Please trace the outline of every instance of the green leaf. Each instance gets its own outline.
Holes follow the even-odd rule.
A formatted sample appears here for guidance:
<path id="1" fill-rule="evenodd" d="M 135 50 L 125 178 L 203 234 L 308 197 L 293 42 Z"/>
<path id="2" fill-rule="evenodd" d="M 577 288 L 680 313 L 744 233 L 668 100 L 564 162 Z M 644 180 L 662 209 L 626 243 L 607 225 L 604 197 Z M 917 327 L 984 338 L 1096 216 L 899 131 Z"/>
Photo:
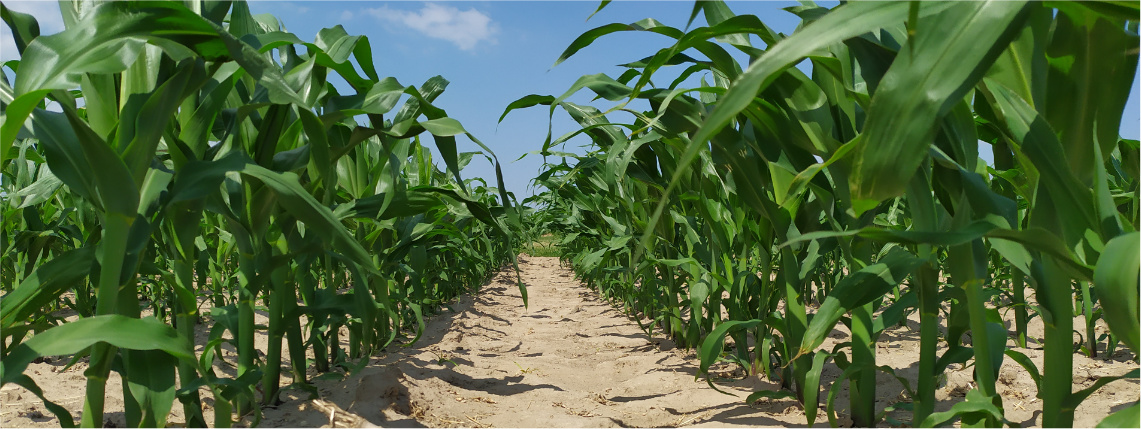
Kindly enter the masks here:
<path id="1" fill-rule="evenodd" d="M 235 63 L 223 63 L 210 79 L 217 84 L 200 95 L 197 106 L 190 117 L 180 124 L 181 130 L 178 138 L 188 146 L 193 151 L 195 159 L 201 159 L 206 151 L 213 126 L 219 119 L 227 98 L 233 90 L 238 76 L 239 65 Z M 173 151 L 171 156 L 176 156 Z"/>
<path id="2" fill-rule="evenodd" d="M 552 66 L 552 68 L 561 63 L 583 48 L 587 47 L 599 38 L 605 35 L 621 31 L 647 31 L 665 35 L 676 39 L 681 37 L 683 33 L 675 28 L 662 25 L 661 23 L 651 18 L 649 18 L 630 24 L 622 24 L 616 23 L 606 25 L 589 30 L 578 37 L 571 44 L 559 57 Z"/>
<path id="3" fill-rule="evenodd" d="M 166 427 L 166 421 L 174 402 L 176 390 L 176 382 L 175 371 L 177 367 L 177 360 L 166 352 L 159 350 L 122 350 L 126 362 L 126 377 L 129 390 L 142 411 L 140 427 Z"/>
<path id="4" fill-rule="evenodd" d="M 587 17 L 587 22 L 592 17 L 599 12 L 604 8 L 610 3 L 611 3 L 611 0 L 602 0 L 599 5 L 598 8 Z"/>
<path id="5" fill-rule="evenodd" d="M 133 218 L 137 212 L 140 198 L 139 186 L 124 160 L 73 111 L 68 109 L 64 112 L 78 142 L 69 142 L 50 139 L 41 139 L 44 143 L 52 142 L 49 146 L 52 150 L 66 152 L 62 155 L 74 165 L 58 165 L 62 168 L 52 168 L 58 174 L 64 168 L 87 168 L 91 171 L 79 173 L 83 175 L 93 174 L 93 180 L 89 183 L 94 185 L 96 202 L 104 212 Z M 37 134 L 45 130 L 39 126 L 39 114 L 37 114 Z M 49 166 L 53 158 L 48 157 Z M 55 130 L 66 134 L 65 130 Z M 69 187 L 74 186 L 73 182 L 68 184 Z"/>
<path id="6" fill-rule="evenodd" d="M 1120 22 L 1112 22 L 1085 8 L 1063 7 L 1057 15 L 1051 28 L 1051 39 L 1046 51 L 1049 62 L 1048 80 L 1049 92 L 1043 112 L 1065 150 L 1063 159 L 1081 184 L 1090 184 L 1116 144 L 1121 120 L 1129 93 L 1120 89 L 1130 86 L 1137 72 L 1139 36 L 1126 32 Z M 1100 147 L 1100 159 L 1094 149 L 1095 145 Z"/>
<path id="7" fill-rule="evenodd" d="M 161 350 L 180 360 L 198 365 L 194 353 L 189 347 L 189 342 L 171 327 L 152 317 L 135 319 L 119 315 L 103 315 L 76 320 L 41 332 L 10 350 L 8 355 L 0 362 L 0 380 L 4 384 L 16 381 L 27 367 L 35 358 L 43 356 L 55 356 L 75 354 L 97 342 L 106 342 L 121 349 L 138 350 Z"/>
<path id="8" fill-rule="evenodd" d="M 844 313 L 877 299 L 898 285 L 912 272 L 924 263 L 924 259 L 916 257 L 906 250 L 896 247 L 876 263 L 868 266 L 844 278 L 833 288 L 810 321 L 797 351 L 797 357 L 809 354 L 821 344 Z"/>
<path id="9" fill-rule="evenodd" d="M 648 224 L 657 225 L 668 195 L 687 171 L 701 149 L 753 103 L 757 96 L 780 77 L 783 71 L 803 60 L 812 52 L 877 29 L 905 21 L 909 12 L 909 4 L 904 2 L 850 2 L 837 7 L 822 18 L 813 22 L 794 34 L 771 47 L 758 61 L 754 61 L 723 95 L 714 109 L 677 159 L 677 166 L 665 194 L 660 200 Z M 924 2 L 922 6 L 922 15 L 930 15 L 951 7 L 952 3 Z M 874 203 L 862 203 L 861 211 L 874 207 Z M 854 206 L 860 201 L 853 201 Z"/>
<path id="10" fill-rule="evenodd" d="M 1119 380 L 1129 378 L 1137 378 L 1141 373 L 1141 369 L 1136 368 L 1123 375 L 1119 376 L 1099 377 L 1091 386 L 1072 393 L 1062 402 L 1063 412 L 1072 412 L 1090 395 L 1108 383 Z"/>
<path id="11" fill-rule="evenodd" d="M 854 200 L 869 200 L 877 202 L 902 194 L 909 180 L 927 154 L 927 150 L 935 134 L 937 121 L 951 110 L 977 82 L 1020 30 L 1027 14 L 1024 2 L 992 1 L 982 2 L 956 3 L 940 13 L 920 18 L 915 35 L 895 59 L 872 98 L 860 145 L 854 155 L 851 185 Z"/>
<path id="12" fill-rule="evenodd" d="M 1003 411 L 995 405 L 990 397 L 984 395 L 976 388 L 968 392 L 965 401 L 954 404 L 949 411 L 933 413 L 928 416 L 920 425 L 922 427 L 933 427 L 941 425 L 954 418 L 970 414 L 979 414 L 988 416 L 998 421 L 1003 421 Z"/>
<path id="13" fill-rule="evenodd" d="M 1134 404 L 1111 414 L 1098 423 L 1097 428 L 1129 428 L 1141 425 L 1141 402 L 1135 402 Z"/>
<path id="14" fill-rule="evenodd" d="M 90 273 L 95 257 L 95 246 L 89 246 L 68 251 L 54 257 L 36 269 L 13 290 L 0 298 L 0 330 L 14 329 L 18 324 L 24 323 L 34 314 L 72 288 Z"/>
<path id="15" fill-rule="evenodd" d="M 678 164 L 688 165 L 696 155 L 696 149 L 708 141 L 754 101 L 755 97 L 776 80 L 781 72 L 804 59 L 811 52 L 883 27 L 903 22 L 908 17 L 909 5 L 904 2 L 850 2 L 837 7 L 824 17 L 806 26 L 791 36 L 775 44 L 764 55 L 762 60 L 753 62 L 726 92 L 687 148 Z M 941 3 L 923 3 L 923 12 L 928 15 L 948 8 L 951 4 Z"/>
<path id="16" fill-rule="evenodd" d="M 550 105 L 554 103 L 555 97 L 548 95 L 541 95 L 531 94 L 514 101 L 509 104 L 501 115 L 498 122 L 501 123 L 508 113 L 513 110 L 541 105 Z"/>
<path id="17" fill-rule="evenodd" d="M 443 203 L 440 198 L 427 192 L 423 192 L 417 189 L 410 189 L 406 192 L 391 194 L 383 193 L 354 200 L 350 203 L 338 206 L 334 211 L 334 215 L 340 219 L 352 217 L 361 218 L 388 219 L 413 216 L 417 214 L 425 213 L 435 208 L 441 207 Z"/>
<path id="18" fill-rule="evenodd" d="M 240 173 L 257 179 L 273 190 L 277 197 L 277 202 L 288 212 L 306 224 L 307 229 L 312 229 L 323 240 L 370 274 L 381 275 L 369 254 L 338 220 L 330 209 L 322 205 L 315 199 L 299 184 L 297 175 L 289 172 L 279 173 L 248 162 Z"/>
<path id="19" fill-rule="evenodd" d="M 1048 64 L 1045 52 L 1049 28 L 1053 19 L 1053 9 L 1040 3 L 1032 3 L 1028 23 L 1018 36 L 998 58 L 987 72 L 987 78 L 1005 86 L 1033 105 L 1038 106 L 1044 98 L 1047 84 L 1046 75 Z"/>
<path id="20" fill-rule="evenodd" d="M 18 52 L 22 56 L 28 44 L 40 35 L 40 30 L 37 20 L 31 15 L 13 11 L 0 2 L 0 16 L 12 31 L 12 35 Z"/>
<path id="21" fill-rule="evenodd" d="M 147 96 L 139 111 L 137 116 L 129 115 L 120 118 L 120 125 L 128 121 L 133 122 L 130 133 L 125 131 L 121 125 L 118 132 L 120 154 L 134 181 L 140 183 L 154 159 L 160 140 L 182 101 L 189 91 L 198 89 L 207 77 L 203 64 L 193 61 L 187 61 L 179 64 L 178 71 Z"/>
<path id="22" fill-rule="evenodd" d="M 998 238 L 1021 244 L 1030 250 L 1046 253 L 1054 257 L 1057 261 L 1062 263 L 1064 268 L 1078 280 L 1091 280 L 1093 276 L 1093 270 L 1088 266 L 1077 260 L 1071 251 L 1066 247 L 1065 243 L 1052 232 L 1038 227 L 1021 230 L 1012 230 L 1001 228 L 996 228 L 986 233 L 987 238 Z"/>
<path id="23" fill-rule="evenodd" d="M 753 393 L 748 396 L 745 401 L 747 404 L 751 404 L 762 399 L 780 399 L 793 397 L 797 396 L 793 392 L 786 390 L 775 391 L 765 390 L 761 390 Z"/>
<path id="24" fill-rule="evenodd" d="M 805 377 L 804 392 L 804 406 L 809 428 L 813 426 L 816 420 L 819 403 L 818 404 L 819 386 L 824 363 L 831 355 L 827 352 L 820 350 L 814 355 L 811 368 L 808 371 Z"/>
<path id="25" fill-rule="evenodd" d="M 15 86 L 17 96 L 9 106 L 7 119 L 0 130 L 0 156 L 4 156 L 14 140 L 17 132 L 34 107 L 52 90 L 66 90 L 80 85 L 82 76 L 89 73 L 102 74 L 117 73 L 127 69 L 143 49 L 146 41 L 156 44 L 177 61 L 197 54 L 208 62 L 232 58 L 266 89 L 267 98 L 272 102 L 306 104 L 289 86 L 278 67 L 252 47 L 240 41 L 224 29 L 187 9 L 179 2 L 110 2 L 99 4 L 65 31 L 54 35 L 38 37 L 29 45 L 22 58 L 21 66 L 36 73 L 19 73 Z"/>
<path id="26" fill-rule="evenodd" d="M 1141 347 L 1141 320 L 1139 296 L 1141 264 L 1141 233 L 1136 231 L 1113 238 L 1106 245 L 1094 270 L 1093 280 L 1103 311 L 1103 317 L 1112 332 L 1136 353 Z"/>
<path id="27" fill-rule="evenodd" d="M 232 152 L 214 161 L 191 161 L 177 171 L 172 181 L 169 203 L 174 203 L 199 199 L 218 193 L 227 173 L 233 171 L 240 171 L 246 164 L 248 159 L 239 152 Z"/>
<path id="28" fill-rule="evenodd" d="M 1021 366 L 1027 371 L 1038 390 L 1041 391 L 1041 375 L 1036 365 L 1024 354 L 1015 350 L 1004 350 L 1005 355 L 1009 357 Z M 1038 398 L 1042 397 L 1039 393 Z"/>
<path id="29" fill-rule="evenodd" d="M 1082 183 L 1066 162 L 1066 153 L 1050 125 L 1037 111 L 1018 96 L 1001 85 L 987 85 L 987 86 L 994 98 L 994 102 L 1003 115 L 1006 127 L 1014 141 L 1031 161 L 1041 174 L 1041 182 L 1047 189 L 1054 204 L 1056 215 L 1064 229 L 1060 231 L 1063 239 L 1068 243 L 1073 243 L 1080 239 L 1086 229 L 1100 230 L 1094 211 L 1092 190 Z"/>
<path id="30" fill-rule="evenodd" d="M 17 208 L 25 208 L 41 204 L 50 200 L 62 186 L 62 182 L 50 169 L 49 165 L 42 165 L 38 174 L 37 180 L 30 185 L 21 189 L 11 196 L 12 199 L 19 202 Z"/>
<path id="31" fill-rule="evenodd" d="M 763 320 L 755 319 L 744 321 L 737 320 L 733 321 L 727 321 L 720 324 L 710 332 L 702 342 L 699 351 L 699 357 L 701 361 L 699 370 L 699 374 L 707 373 L 710 366 L 717 361 L 723 349 L 725 336 L 732 330 L 749 329 L 764 323 Z"/>
<path id="32" fill-rule="evenodd" d="M 42 390 L 31 378 L 23 374 L 19 374 L 12 378 L 11 382 L 24 388 L 31 392 L 44 402 L 45 407 L 59 419 L 61 427 L 66 428 L 72 428 L 76 427 L 73 418 L 67 409 L 47 399 Z"/>
<path id="33" fill-rule="evenodd" d="M 835 237 L 859 236 L 866 239 L 881 242 L 892 242 L 912 244 L 928 244 L 944 246 L 950 246 L 969 242 L 1001 228 L 991 219 L 975 221 L 969 224 L 950 231 L 927 231 L 899 230 L 876 227 L 867 227 L 859 229 L 844 231 L 818 231 L 804 234 L 791 238 L 786 242 L 781 244 L 781 248 L 797 243 L 812 240 Z"/>

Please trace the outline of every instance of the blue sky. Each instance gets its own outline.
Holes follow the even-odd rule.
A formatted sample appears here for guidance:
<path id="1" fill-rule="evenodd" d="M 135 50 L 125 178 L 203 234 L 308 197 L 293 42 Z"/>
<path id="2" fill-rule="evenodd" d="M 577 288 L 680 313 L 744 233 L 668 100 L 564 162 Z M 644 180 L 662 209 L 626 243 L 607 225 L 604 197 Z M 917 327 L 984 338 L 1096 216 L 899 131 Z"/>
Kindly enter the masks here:
<path id="1" fill-rule="evenodd" d="M 615 78 L 626 69 L 616 65 L 642 59 L 671 44 L 668 37 L 649 33 L 623 32 L 609 35 L 553 69 L 552 64 L 573 40 L 589 29 L 614 22 L 629 23 L 651 17 L 667 25 L 684 28 L 693 5 L 692 1 L 615 1 L 587 21 L 598 5 L 598 1 L 465 1 L 461 2 L 363 1 L 256 1 L 249 3 L 254 14 L 267 13 L 277 16 L 289 31 L 310 42 L 320 29 L 340 24 L 351 34 L 368 35 L 379 75 L 396 77 L 404 85 L 418 85 L 434 75 L 442 75 L 452 83 L 435 104 L 463 123 L 468 130 L 495 151 L 503 165 L 507 188 L 521 199 L 531 194 L 527 183 L 537 174 L 543 160 L 534 154 L 517 161 L 524 153 L 540 149 L 548 127 L 548 110 L 542 106 L 513 112 L 500 124 L 496 123 L 508 103 L 528 94 L 561 95 L 579 76 L 603 72 Z M 755 14 L 776 31 L 790 34 L 800 19 L 780 9 L 797 3 L 780 1 L 730 1 L 729 6 L 736 14 Z M 46 35 L 63 29 L 56 2 L 4 2 L 13 9 L 34 14 Z M 1139 138 L 1138 84 L 1136 77 L 1120 133 L 1127 138 Z M 481 177 L 494 186 L 494 170 L 489 163 L 476 159 L 463 173 L 464 178 Z M 578 128 L 561 109 L 555 115 L 553 133 L 556 137 Z M 8 27 L 1 26 L 0 59 L 16 58 Z M 479 146 L 460 138 L 460 151 L 477 151 Z M 583 138 L 567 144 L 566 151 L 581 152 L 576 146 L 588 143 Z M 585 91 L 570 101 L 590 103 L 590 91 Z M 700 15 L 693 26 L 706 25 Z M 606 102 L 593 104 L 604 109 L 612 105 Z M 613 117 L 616 122 L 627 118 Z"/>

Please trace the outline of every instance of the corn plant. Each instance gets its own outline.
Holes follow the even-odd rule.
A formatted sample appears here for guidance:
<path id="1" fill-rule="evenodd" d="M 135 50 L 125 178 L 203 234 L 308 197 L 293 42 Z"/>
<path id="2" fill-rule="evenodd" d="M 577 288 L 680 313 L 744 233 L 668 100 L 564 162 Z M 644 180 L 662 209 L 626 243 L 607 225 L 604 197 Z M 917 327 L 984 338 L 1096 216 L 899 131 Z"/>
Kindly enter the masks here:
<path id="1" fill-rule="evenodd" d="M 827 9 L 809 3 L 786 9 L 803 20 L 793 35 L 778 34 L 753 15 L 736 16 L 720 2 L 697 2 L 691 20 L 703 14 L 708 26 L 685 31 L 652 20 L 604 25 L 580 35 L 555 64 L 616 31 L 646 31 L 675 40 L 651 56 L 630 62 L 622 76 L 585 75 L 562 96 L 527 95 L 506 110 L 542 105 L 563 109 L 583 127 L 557 139 L 548 135 L 539 154 L 559 157 L 537 179 L 553 195 L 547 209 L 563 236 L 563 255 L 583 280 L 637 316 L 648 318 L 682 346 L 698 348 L 703 373 L 720 358 L 736 362 L 750 373 L 778 378 L 787 390 L 755 392 L 747 401 L 793 395 L 803 404 L 810 425 L 817 419 L 822 401 L 830 423 L 835 424 L 834 402 L 841 384 L 849 385 L 848 409 L 856 426 L 873 426 L 885 413 L 875 403 L 876 374 L 894 370 L 876 364 L 877 337 L 915 311 L 920 319 L 919 376 L 914 380 L 900 379 L 908 393 L 913 425 L 934 426 L 960 419 L 964 425 L 999 426 L 1007 423 L 994 383 L 1004 358 L 1022 365 L 1038 383 L 1045 426 L 1071 426 L 1076 405 L 1101 385 L 1138 372 L 1100 379 L 1092 388 L 1071 392 L 1073 315 L 1085 315 L 1083 349 L 1092 354 L 1103 339 L 1109 349 L 1137 331 L 1137 142 L 1117 136 L 1129 86 L 1137 71 L 1137 6 L 1131 3 L 854 2 Z M 1029 317 L 1045 321 L 1045 363 L 1041 372 L 1020 352 L 1009 348 L 995 297 L 1007 299 L 1015 312 L 1015 339 L 1024 346 Z M 935 380 L 952 364 L 973 365 L 975 387 L 949 411 L 934 413 Z M 606 111 L 564 101 L 583 88 L 617 104 Z M 556 152 L 551 149 L 581 134 L 594 143 L 584 156 Z M 819 349 L 826 336 L 842 322 L 852 338 L 829 351 Z M 820 397 L 822 368 L 830 361 L 843 372 Z M 1107 418 L 1106 424 L 1135 424 L 1137 404 Z M 1111 328 L 1111 338 L 1093 338 L 1093 322 L 1101 316 Z M 686 66 L 663 86 L 652 79 L 675 64 Z M 979 160 L 980 140 L 994 148 L 993 167 Z M 635 111 L 627 105 L 636 99 L 650 103 L 651 111 Z M 634 118 L 631 124 L 610 121 L 619 111 Z M 1024 287 L 1032 288 L 1038 304 L 1033 311 Z M 733 338 L 735 351 L 722 353 L 727 336 Z M 808 60 L 810 74 L 793 66 Z M 765 46 L 754 47 L 749 36 L 757 36 Z"/>
<path id="2" fill-rule="evenodd" d="M 2 383 L 17 383 L 43 399 L 42 391 L 23 370 L 39 355 L 90 357 L 81 426 L 103 426 L 107 379 L 113 370 L 122 376 L 126 423 L 138 427 L 163 426 L 176 398 L 183 405 L 188 426 L 205 426 L 198 387 L 206 386 L 214 397 L 215 427 L 230 427 L 234 416 L 257 415 L 257 402 L 275 405 L 282 387 L 283 342 L 288 345 L 295 388 L 316 391 L 306 380 L 306 349 L 313 349 L 318 371 L 351 368 L 399 339 L 414 341 L 423 330 L 426 311 L 478 286 L 515 255 L 513 235 L 520 225 L 500 176 L 497 191 L 463 181 L 459 171 L 478 153 L 499 164 L 488 148 L 433 103 L 449 82 L 438 76 L 416 88 L 377 75 L 368 38 L 349 35 L 339 26 L 322 29 L 311 43 L 296 37 L 271 15 L 253 16 L 244 2 L 156 2 L 60 3 L 67 30 L 42 36 L 34 18 L 0 6 L 0 14 L 14 32 L 21 59 L 7 63 L 16 79 L 0 83 L 5 119 L 0 131 L 0 165 L 4 195 L 2 332 Z M 236 377 L 222 377 L 213 370 L 225 341 L 236 347 Z M 195 325 L 205 317 L 204 304 L 213 323 L 206 344 L 195 344 Z M 253 340 L 257 329 L 265 329 L 270 341 L 264 359 L 258 359 Z M 458 153 L 456 135 L 465 135 L 485 152 Z M 75 426 L 68 410 L 44 400 L 63 426 Z M 259 303 L 269 311 L 268 327 L 256 327 L 253 314 Z M 440 171 L 422 137 L 431 136 L 446 171 Z M 80 319 L 66 322 L 54 314 L 65 306 L 77 311 Z M 329 83 L 330 71 L 348 83 L 348 93 Z M 347 353 L 337 333 L 342 326 L 350 331 Z"/>

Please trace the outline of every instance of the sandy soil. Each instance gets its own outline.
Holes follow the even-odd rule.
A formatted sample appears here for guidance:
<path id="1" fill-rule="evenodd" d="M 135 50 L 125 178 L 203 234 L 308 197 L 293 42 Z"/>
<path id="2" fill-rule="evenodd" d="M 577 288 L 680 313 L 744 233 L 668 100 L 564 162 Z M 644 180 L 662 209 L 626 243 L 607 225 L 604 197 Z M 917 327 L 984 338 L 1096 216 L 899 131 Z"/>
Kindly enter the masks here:
<path id="1" fill-rule="evenodd" d="M 389 352 L 373 358 L 365 369 L 345 377 L 323 377 L 315 382 L 322 397 L 310 400 L 304 391 L 285 390 L 282 404 L 264 410 L 263 427 L 397 426 L 522 427 L 670 427 L 805 426 L 805 416 L 795 399 L 764 400 L 747 405 L 743 398 L 757 389 L 776 389 L 776 384 L 755 377 L 743 378 L 733 367 L 723 363 L 716 368 L 721 375 L 738 377 L 717 383 L 720 389 L 739 396 L 720 395 L 694 376 L 699 363 L 691 351 L 679 350 L 659 334 L 649 339 L 636 324 L 579 283 L 555 258 L 521 257 L 520 266 L 529 294 L 529 307 L 524 307 L 511 272 L 500 274 L 477 295 L 461 298 L 431 318 L 423 337 L 410 347 L 390 347 Z M 1002 394 L 1007 419 L 1023 426 L 1040 426 L 1041 402 L 1035 398 L 1036 387 L 1022 368 L 1007 358 L 1001 367 L 998 390 Z M 52 398 L 76 413 L 81 409 L 84 363 L 62 372 L 66 360 L 55 359 L 30 366 L 28 372 Z M 918 364 L 918 331 L 915 319 L 906 326 L 887 331 L 878 343 L 877 364 L 890 366 L 914 385 Z M 1138 380 L 1120 380 L 1107 385 L 1088 398 L 1076 412 L 1075 427 L 1092 427 L 1107 414 L 1139 400 Z M 5 386 L 0 397 L 0 426 L 59 426 L 33 395 L 15 386 Z M 1137 366 L 1129 352 L 1119 352 L 1108 359 L 1074 355 L 1074 391 L 1090 386 L 1097 377 L 1122 374 Z M 971 369 L 952 365 L 936 394 L 938 411 L 960 401 L 971 385 Z M 881 373 L 877 409 L 906 400 L 901 383 Z M 119 379 L 115 375 L 108 385 L 108 423 L 122 425 Z M 846 417 L 847 389 L 844 385 L 836 402 L 841 424 L 851 424 Z M 821 388 L 827 389 L 840 371 L 829 363 L 825 370 Z M 839 328 L 822 347 L 826 349 L 847 340 L 847 332 Z M 1042 350 L 1018 348 L 1042 368 Z M 1035 318 L 1030 327 L 1030 337 L 1041 336 L 1041 321 Z M 184 421 L 178 403 L 169 419 L 174 424 Z M 894 412 L 887 415 L 906 422 L 910 412 Z M 816 426 L 828 426 L 821 411 Z M 286 360 L 282 384 L 289 384 Z"/>

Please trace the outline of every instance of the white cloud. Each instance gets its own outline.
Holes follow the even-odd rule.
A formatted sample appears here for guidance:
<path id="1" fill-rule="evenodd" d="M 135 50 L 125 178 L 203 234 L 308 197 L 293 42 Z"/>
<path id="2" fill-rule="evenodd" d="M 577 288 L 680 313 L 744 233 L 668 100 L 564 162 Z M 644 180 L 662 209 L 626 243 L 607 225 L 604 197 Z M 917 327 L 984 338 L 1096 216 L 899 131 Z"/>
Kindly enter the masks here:
<path id="1" fill-rule="evenodd" d="M 42 35 L 51 35 L 64 30 L 64 25 L 58 2 L 28 1 L 4 1 L 5 6 L 14 11 L 32 15 L 37 21 Z M 5 23 L 0 23 L 0 58 L 4 61 L 20 58 L 11 30 Z"/>
<path id="2" fill-rule="evenodd" d="M 439 5 L 434 3 L 427 3 L 418 12 L 414 12 L 391 9 L 386 5 L 379 8 L 366 9 L 367 13 L 387 22 L 404 26 L 417 31 L 429 37 L 445 40 L 453 43 L 462 50 L 471 50 L 481 42 L 496 43 L 494 36 L 499 29 L 489 16 L 473 8 L 463 11 L 455 7 Z"/>

